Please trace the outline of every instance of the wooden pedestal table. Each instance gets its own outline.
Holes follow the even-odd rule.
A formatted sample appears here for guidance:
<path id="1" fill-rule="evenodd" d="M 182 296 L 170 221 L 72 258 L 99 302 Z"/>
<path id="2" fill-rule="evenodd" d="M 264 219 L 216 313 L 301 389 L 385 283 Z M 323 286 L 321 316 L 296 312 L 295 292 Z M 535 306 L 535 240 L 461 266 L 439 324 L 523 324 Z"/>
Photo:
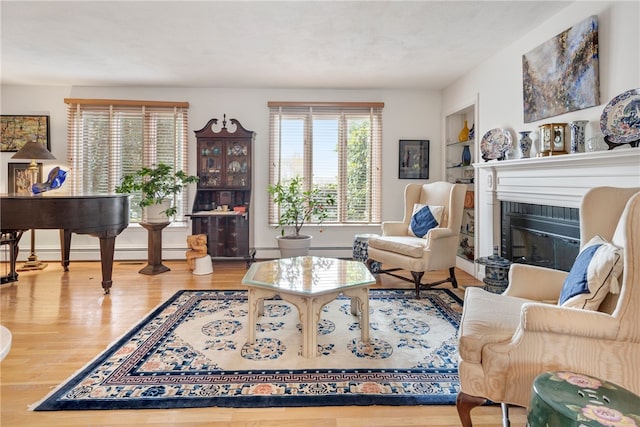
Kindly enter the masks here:
<path id="1" fill-rule="evenodd" d="M 362 262 L 327 258 L 306 256 L 281 259 L 254 263 L 243 278 L 243 284 L 247 285 L 249 309 L 248 320 L 248 344 L 255 344 L 257 318 L 264 313 L 264 300 L 272 298 L 277 295 L 296 306 L 302 326 L 303 343 L 302 348 L 302 356 L 306 358 L 315 358 L 318 352 L 317 339 L 317 327 L 323 307 L 341 294 L 351 298 L 351 314 L 360 316 L 361 339 L 365 342 L 369 342 L 369 307 L 368 288 L 377 281 Z"/>
<path id="2" fill-rule="evenodd" d="M 162 230 L 170 224 L 170 222 L 164 222 L 162 223 L 140 223 L 141 226 L 148 230 L 148 265 L 138 272 L 142 274 L 151 275 L 159 274 L 170 270 L 169 268 L 162 264 Z"/>

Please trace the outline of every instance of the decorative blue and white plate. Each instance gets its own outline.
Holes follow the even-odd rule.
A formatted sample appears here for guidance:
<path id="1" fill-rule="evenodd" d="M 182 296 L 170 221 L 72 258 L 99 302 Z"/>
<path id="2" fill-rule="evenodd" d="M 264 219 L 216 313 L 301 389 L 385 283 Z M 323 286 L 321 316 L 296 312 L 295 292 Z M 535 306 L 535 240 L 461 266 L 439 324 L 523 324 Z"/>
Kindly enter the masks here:
<path id="1" fill-rule="evenodd" d="M 512 135 L 508 130 L 500 128 L 496 128 L 490 130 L 485 133 L 481 141 L 480 148 L 482 156 L 485 160 L 501 159 L 504 158 L 504 153 L 508 150 L 512 143 Z"/>
<path id="2" fill-rule="evenodd" d="M 605 107 L 600 119 L 600 127 L 607 140 L 612 143 L 620 144 L 624 144 L 640 140 L 640 88 L 635 88 L 627 91 L 613 98 Z"/>

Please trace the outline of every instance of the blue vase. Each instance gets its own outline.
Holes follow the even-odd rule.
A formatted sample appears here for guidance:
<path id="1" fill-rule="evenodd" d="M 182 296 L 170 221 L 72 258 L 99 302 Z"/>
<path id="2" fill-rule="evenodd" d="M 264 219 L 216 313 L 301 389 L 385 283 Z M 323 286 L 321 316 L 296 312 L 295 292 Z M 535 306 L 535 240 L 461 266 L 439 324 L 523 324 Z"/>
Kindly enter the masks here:
<path id="1" fill-rule="evenodd" d="M 469 166 L 471 163 L 471 154 L 470 149 L 468 145 L 464 145 L 462 153 L 462 165 L 465 166 Z"/>
<path id="2" fill-rule="evenodd" d="M 518 133 L 522 136 L 521 137 L 519 143 L 520 149 L 522 154 L 521 158 L 529 158 L 530 156 L 530 152 L 532 145 L 532 141 L 529 135 L 532 131 L 522 131 Z"/>

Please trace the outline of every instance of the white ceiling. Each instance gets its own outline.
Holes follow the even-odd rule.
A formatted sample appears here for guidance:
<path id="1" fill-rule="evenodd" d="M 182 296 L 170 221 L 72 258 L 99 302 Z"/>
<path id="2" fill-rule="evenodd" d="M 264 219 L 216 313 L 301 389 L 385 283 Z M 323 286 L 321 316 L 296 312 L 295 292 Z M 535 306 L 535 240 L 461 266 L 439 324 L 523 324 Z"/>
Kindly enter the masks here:
<path id="1" fill-rule="evenodd" d="M 1 80 L 2 84 L 39 85 L 206 87 L 374 89 L 420 88 L 441 89 L 490 56 L 524 35 L 571 2 L 565 1 L 149 1 L 46 1 L 42 2 L 1 0 Z"/>

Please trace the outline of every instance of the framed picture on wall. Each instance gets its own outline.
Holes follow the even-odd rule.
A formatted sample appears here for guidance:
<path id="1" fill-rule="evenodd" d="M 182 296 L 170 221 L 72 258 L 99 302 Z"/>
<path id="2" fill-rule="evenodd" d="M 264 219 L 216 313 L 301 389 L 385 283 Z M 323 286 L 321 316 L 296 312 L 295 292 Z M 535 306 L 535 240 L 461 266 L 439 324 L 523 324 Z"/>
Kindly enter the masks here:
<path id="1" fill-rule="evenodd" d="M 45 115 L 0 115 L 0 151 L 5 152 L 17 152 L 28 142 L 35 141 L 43 145 L 47 150 L 51 151 L 49 131 L 49 116 Z"/>
<path id="2" fill-rule="evenodd" d="M 23 194 L 30 194 L 30 184 L 31 180 L 29 168 L 29 163 L 8 163 L 8 193 Z M 35 182 L 42 182 L 43 164 L 38 162 L 37 167 L 38 165 L 36 180 Z"/>
<path id="3" fill-rule="evenodd" d="M 399 140 L 399 170 L 398 179 L 429 179 L 429 140 Z"/>

